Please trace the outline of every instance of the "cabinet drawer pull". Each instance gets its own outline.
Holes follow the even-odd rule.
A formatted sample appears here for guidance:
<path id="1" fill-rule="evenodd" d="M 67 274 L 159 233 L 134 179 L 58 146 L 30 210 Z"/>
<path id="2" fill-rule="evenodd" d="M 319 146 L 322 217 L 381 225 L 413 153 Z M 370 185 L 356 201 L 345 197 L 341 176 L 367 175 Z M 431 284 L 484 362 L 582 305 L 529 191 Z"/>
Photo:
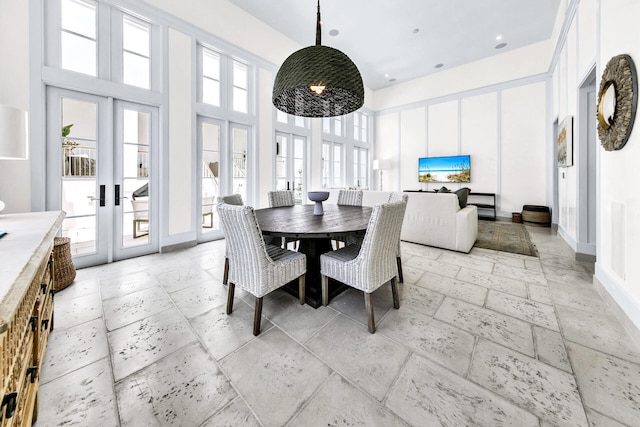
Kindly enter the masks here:
<path id="1" fill-rule="evenodd" d="M 32 366 L 28 368 L 27 367 L 26 375 L 27 377 L 31 376 L 30 381 L 32 383 L 34 383 L 38 368 L 36 366 Z"/>
<path id="2" fill-rule="evenodd" d="M 49 319 L 43 319 L 42 321 L 42 325 L 46 331 L 48 329 L 49 321 Z"/>
<path id="3" fill-rule="evenodd" d="M 15 412 L 17 404 L 17 392 L 12 392 L 5 395 L 2 401 L 2 407 L 7 406 L 6 408 L 5 415 L 6 419 L 12 418 Z"/>
<path id="4" fill-rule="evenodd" d="M 34 332 L 35 332 L 37 327 L 38 317 L 36 316 L 32 316 L 29 321 L 29 322 L 31 326 L 31 330 Z"/>

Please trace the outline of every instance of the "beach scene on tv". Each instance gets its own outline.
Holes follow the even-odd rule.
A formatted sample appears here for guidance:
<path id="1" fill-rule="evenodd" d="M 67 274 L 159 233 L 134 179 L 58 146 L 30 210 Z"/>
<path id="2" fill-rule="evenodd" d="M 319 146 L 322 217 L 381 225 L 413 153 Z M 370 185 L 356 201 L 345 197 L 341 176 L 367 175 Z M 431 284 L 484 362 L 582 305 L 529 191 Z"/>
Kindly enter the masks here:
<path id="1" fill-rule="evenodd" d="M 462 155 L 460 156 L 434 157 L 424 158 L 420 158 L 418 167 L 419 177 L 419 182 L 448 183 L 470 183 L 470 155 Z"/>

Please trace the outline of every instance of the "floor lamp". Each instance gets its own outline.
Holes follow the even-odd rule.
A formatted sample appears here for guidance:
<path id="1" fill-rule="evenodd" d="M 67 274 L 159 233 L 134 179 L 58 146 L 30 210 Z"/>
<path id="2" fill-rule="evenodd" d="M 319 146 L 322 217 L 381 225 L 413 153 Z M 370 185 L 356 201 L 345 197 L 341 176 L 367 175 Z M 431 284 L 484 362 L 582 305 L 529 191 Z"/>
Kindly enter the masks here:
<path id="1" fill-rule="evenodd" d="M 379 185 L 378 187 L 381 192 L 382 190 L 382 180 L 383 170 L 386 170 L 391 169 L 391 160 L 387 159 L 377 159 L 373 161 L 373 170 L 378 170 L 379 172 Z"/>
<path id="2" fill-rule="evenodd" d="M 27 159 L 27 123 L 26 112 L 20 109 L 0 104 L 0 160 L 11 159 Z M 0 212 L 6 207 L 0 199 Z"/>

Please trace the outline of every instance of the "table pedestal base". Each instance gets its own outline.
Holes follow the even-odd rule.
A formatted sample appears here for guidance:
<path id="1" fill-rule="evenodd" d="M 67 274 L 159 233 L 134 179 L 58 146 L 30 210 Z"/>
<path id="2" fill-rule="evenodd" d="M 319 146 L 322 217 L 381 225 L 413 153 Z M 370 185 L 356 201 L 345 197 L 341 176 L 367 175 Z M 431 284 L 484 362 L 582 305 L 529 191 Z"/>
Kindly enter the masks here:
<path id="1" fill-rule="evenodd" d="M 307 270 L 305 282 L 305 291 L 306 303 L 315 308 L 322 306 L 322 292 L 320 268 L 320 255 L 333 250 L 331 243 L 331 239 L 301 239 L 299 245 L 298 251 L 305 254 L 307 258 Z M 347 289 L 347 286 L 339 282 L 329 279 L 329 300 Z M 288 293 L 298 298 L 298 281 L 294 280 L 281 288 Z"/>

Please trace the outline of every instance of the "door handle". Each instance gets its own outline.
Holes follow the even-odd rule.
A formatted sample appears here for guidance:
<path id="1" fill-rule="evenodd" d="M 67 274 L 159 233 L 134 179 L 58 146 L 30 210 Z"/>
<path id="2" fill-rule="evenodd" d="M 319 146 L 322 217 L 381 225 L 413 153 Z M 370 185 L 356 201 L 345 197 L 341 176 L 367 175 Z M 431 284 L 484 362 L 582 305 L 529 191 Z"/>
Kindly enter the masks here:
<path id="1" fill-rule="evenodd" d="M 92 196 L 87 196 L 88 199 L 92 201 L 99 200 L 99 206 L 103 207 L 106 205 L 105 200 L 105 185 L 100 185 L 99 190 L 100 197 L 96 198 Z"/>
<path id="2" fill-rule="evenodd" d="M 116 206 L 119 206 L 122 199 L 127 199 L 129 198 L 125 196 L 121 197 L 120 194 L 120 186 L 118 183 L 116 186 L 115 184 L 114 194 L 115 202 L 114 202 Z"/>

